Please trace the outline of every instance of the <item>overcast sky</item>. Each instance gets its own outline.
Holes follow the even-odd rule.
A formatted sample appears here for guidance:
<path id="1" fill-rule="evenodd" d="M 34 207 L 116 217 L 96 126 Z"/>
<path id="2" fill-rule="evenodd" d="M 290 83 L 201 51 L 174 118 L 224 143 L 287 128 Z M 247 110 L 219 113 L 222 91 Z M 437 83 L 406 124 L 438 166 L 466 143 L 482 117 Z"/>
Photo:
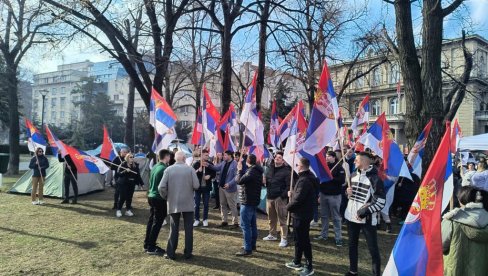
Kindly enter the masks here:
<path id="1" fill-rule="evenodd" d="M 100 52 L 99 48 L 95 44 L 88 41 L 79 41 L 72 43 L 62 50 L 33 49 L 23 61 L 22 67 L 34 74 L 39 73 L 55 71 L 58 65 L 83 61 L 88 59 L 93 62 L 103 61 L 111 58 L 107 54 Z M 445 24 L 445 38 L 461 37 L 461 26 L 469 30 L 469 34 L 478 34 L 488 39 L 488 0 L 467 0 L 465 6 L 456 13 L 447 18 Z M 386 22 L 387 26 L 394 27 L 394 11 L 392 6 L 383 2 L 382 0 L 369 0 L 368 4 L 370 16 L 373 20 Z M 420 15 L 420 9 L 418 8 L 413 11 L 414 26 L 417 33 L 420 33 L 421 20 Z M 366 1 L 356 0 L 347 0 L 352 3 L 363 3 Z"/>

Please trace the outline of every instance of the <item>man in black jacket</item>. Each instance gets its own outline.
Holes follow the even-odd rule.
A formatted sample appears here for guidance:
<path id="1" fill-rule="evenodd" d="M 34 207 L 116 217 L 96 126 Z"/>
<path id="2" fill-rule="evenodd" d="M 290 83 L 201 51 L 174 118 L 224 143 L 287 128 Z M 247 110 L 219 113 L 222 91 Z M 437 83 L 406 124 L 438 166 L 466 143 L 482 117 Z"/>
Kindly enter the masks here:
<path id="1" fill-rule="evenodd" d="M 235 256 L 247 256 L 252 254 L 252 250 L 256 250 L 256 243 L 258 234 L 256 220 L 256 209 L 260 202 L 260 198 L 263 175 L 263 168 L 259 165 L 256 164 L 257 160 L 255 155 L 251 154 L 247 156 L 247 164 L 248 168 L 244 174 L 242 162 L 237 163 L 237 173 L 236 178 L 237 184 L 241 186 L 242 190 L 240 196 L 240 201 L 241 205 L 240 212 L 240 222 L 244 238 L 244 246 L 241 251 L 237 252 Z"/>
<path id="2" fill-rule="evenodd" d="M 382 210 L 386 201 L 385 196 L 384 183 L 378 175 L 376 168 L 372 164 L 372 155 L 366 152 L 361 152 L 357 155 L 355 163 L 357 170 L 351 177 L 351 187 L 347 188 L 347 192 L 349 199 L 345 213 L 345 217 L 348 221 L 349 253 L 350 265 L 349 272 L 345 275 L 357 275 L 358 271 L 358 245 L 359 235 L 362 230 L 367 242 L 372 259 L 373 275 L 381 275 L 380 268 L 380 255 L 377 242 L 377 234 L 378 212 Z"/>
<path id="3" fill-rule="evenodd" d="M 276 152 L 274 159 L 274 164 L 271 164 L 266 174 L 266 181 L 265 185 L 267 189 L 266 211 L 267 211 L 269 222 L 269 235 L 262 240 L 271 241 L 277 240 L 277 223 L 279 220 L 281 231 L 281 241 L 279 245 L 281 247 L 285 247 L 288 245 L 287 238 L 288 233 L 287 218 L 288 213 L 286 207 L 288 197 L 288 193 L 290 185 L 291 169 L 284 161 L 283 156 L 283 152 Z"/>
<path id="4" fill-rule="evenodd" d="M 43 149 L 39 147 L 36 150 L 35 154 L 30 161 L 29 168 L 33 170 L 32 181 L 31 197 L 33 205 L 43 205 L 43 193 L 44 181 L 46 177 L 46 170 L 49 166 L 49 162 L 45 155 Z M 38 200 L 36 200 L 36 193 L 38 197 Z"/>
<path id="5" fill-rule="evenodd" d="M 216 177 L 216 172 L 206 167 L 206 165 L 209 161 L 209 153 L 205 148 L 202 152 L 201 161 L 199 160 L 193 163 L 193 167 L 196 171 L 200 186 L 194 193 L 195 213 L 195 220 L 193 226 L 196 227 L 200 224 L 200 203 L 203 199 L 203 226 L 208 228 L 208 216 L 209 206 L 210 192 L 212 188 L 212 180 Z"/>
<path id="6" fill-rule="evenodd" d="M 63 158 L 59 152 L 58 155 L 58 161 L 60 162 L 64 162 L 66 163 L 65 167 L 64 176 L 64 200 L 60 203 L 63 204 L 69 203 L 69 194 L 70 182 L 73 187 L 74 194 L 74 198 L 71 203 L 76 205 L 77 201 L 78 194 L 77 177 L 77 169 L 70 155 L 67 155 Z"/>
<path id="7" fill-rule="evenodd" d="M 333 179 L 329 181 L 320 184 L 320 203 L 322 223 L 322 230 L 320 235 L 314 239 L 319 240 L 327 240 L 329 224 L 329 218 L 332 217 L 335 235 L 335 242 L 338 247 L 342 246 L 341 222 L 342 218 L 341 219 L 340 209 L 342 197 L 341 192 L 342 186 L 345 182 L 345 173 L 344 168 L 337 162 L 336 153 L 332 151 L 328 151 L 326 155 L 327 164 L 332 173 Z"/>
<path id="8" fill-rule="evenodd" d="M 293 229 L 295 245 L 295 256 L 293 261 L 285 264 L 288 268 L 300 271 L 300 275 L 305 276 L 314 274 L 312 262 L 312 251 L 309 234 L 310 224 L 313 218 L 313 210 L 317 203 L 315 190 L 318 188 L 318 181 L 314 174 L 309 170 L 310 162 L 307 158 L 301 158 L 298 164 L 299 177 L 293 189 L 288 193 L 290 201 L 287 207 L 293 218 Z M 305 266 L 301 265 L 302 255 L 305 255 L 306 262 Z"/>

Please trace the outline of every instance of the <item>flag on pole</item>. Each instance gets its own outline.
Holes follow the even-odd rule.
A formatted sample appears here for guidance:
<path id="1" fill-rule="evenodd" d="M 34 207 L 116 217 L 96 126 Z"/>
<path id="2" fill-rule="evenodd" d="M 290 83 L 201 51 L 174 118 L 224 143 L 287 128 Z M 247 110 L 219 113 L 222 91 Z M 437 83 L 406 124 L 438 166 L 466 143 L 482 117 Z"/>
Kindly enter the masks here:
<path id="1" fill-rule="evenodd" d="M 294 119 L 296 115 L 297 109 L 301 112 L 304 117 L 304 113 L 305 114 L 303 102 L 301 99 L 292 109 L 282 121 L 281 121 L 277 131 L 279 136 L 279 144 L 283 143 L 290 135 L 291 125 L 292 120 Z"/>
<path id="2" fill-rule="evenodd" d="M 199 108 L 197 112 L 197 118 L 195 121 L 191 139 L 191 144 L 196 145 L 200 145 L 200 146 L 205 144 L 205 140 L 204 136 L 202 132 L 203 131 L 202 120 L 202 115 L 201 108 Z"/>
<path id="3" fill-rule="evenodd" d="M 421 178 L 422 172 L 422 159 L 425 146 L 426 143 L 428 138 L 433 121 L 431 118 L 428 123 L 425 127 L 421 134 L 419 136 L 416 142 L 412 148 L 408 156 L 408 161 L 412 168 L 412 174 L 414 174 Z"/>
<path id="4" fill-rule="evenodd" d="M 450 201 L 450 196 L 448 191 L 453 185 L 452 165 L 451 152 L 451 132 L 449 124 L 447 124 L 445 133 L 414 200 L 411 206 L 404 224 L 396 241 L 383 275 L 428 275 L 439 276 L 443 275 L 443 257 L 441 227 L 441 216 L 442 212 Z"/>
<path id="5" fill-rule="evenodd" d="M 63 156 L 69 155 L 77 169 L 78 173 L 94 173 L 105 174 L 109 169 L 101 159 L 94 156 L 89 155 L 86 153 L 75 148 L 65 144 L 61 141 L 58 142 L 62 145 L 65 150 L 66 148 L 66 152 Z"/>
<path id="6" fill-rule="evenodd" d="M 48 139 L 49 144 L 51 148 L 51 150 L 54 156 L 57 156 L 59 151 L 63 157 L 67 154 L 62 142 L 52 133 L 48 126 L 49 125 L 45 125 L 46 134 Z"/>
<path id="7" fill-rule="evenodd" d="M 355 116 L 351 125 L 351 128 L 355 133 L 358 132 L 358 126 L 369 122 L 369 95 L 366 95 L 366 96 L 362 101 L 359 106 Z"/>
<path id="8" fill-rule="evenodd" d="M 458 119 L 455 119 L 453 123 L 452 131 L 451 136 L 451 151 L 452 153 L 456 153 L 458 148 L 459 142 L 462 137 L 462 132 L 458 122 Z"/>
<path id="9" fill-rule="evenodd" d="M 230 136 L 234 136 L 239 134 L 239 125 L 237 121 L 237 118 L 235 110 L 234 105 L 231 103 L 227 112 L 223 115 L 218 124 L 220 126 L 220 130 L 225 131 L 227 130 L 227 126 L 229 126 Z"/>
<path id="10" fill-rule="evenodd" d="M 103 126 L 103 141 L 101 150 L 100 157 L 107 160 L 112 161 L 117 157 L 117 151 L 112 141 L 109 136 L 106 126 Z"/>
<path id="11" fill-rule="evenodd" d="M 280 148 L 281 146 L 279 140 L 278 129 L 280 125 L 277 108 L 276 100 L 277 99 L 273 100 L 271 113 L 270 122 L 270 127 L 268 137 L 268 144 L 269 144 L 276 148 Z"/>
<path id="12" fill-rule="evenodd" d="M 256 85 L 257 73 L 255 73 L 251 84 L 246 93 L 243 109 L 240 116 L 240 121 L 244 134 L 244 142 L 242 146 L 260 145 L 264 144 L 264 127 L 257 111 L 256 94 Z"/>
<path id="13" fill-rule="evenodd" d="M 164 98 L 153 88 L 151 93 L 150 110 L 150 121 L 151 125 L 155 128 L 155 132 L 159 133 L 161 135 L 173 135 L 174 139 L 176 138 L 176 133 L 174 129 L 177 119 L 176 115 Z"/>
<path id="14" fill-rule="evenodd" d="M 46 151 L 47 142 L 37 128 L 33 125 L 31 121 L 26 118 L 25 118 L 26 134 L 28 142 L 28 148 L 30 152 L 35 152 L 37 148 L 41 148 L 45 153 Z"/>
<path id="15" fill-rule="evenodd" d="M 264 145 L 254 145 L 250 147 L 249 148 L 249 152 L 250 154 L 254 154 L 256 156 L 257 160 L 258 161 L 262 163 L 263 162 L 265 158 L 269 158 L 270 157 L 270 153 L 269 152 Z"/>
<path id="16" fill-rule="evenodd" d="M 303 115 L 299 110 L 299 108 L 294 108 L 295 113 L 293 117 L 291 117 L 289 122 L 290 126 L 289 135 L 287 139 L 284 151 L 283 158 L 298 174 L 297 168 L 298 161 L 302 156 L 300 150 L 302 150 L 306 135 L 306 132 L 308 125 Z"/>
<path id="17" fill-rule="evenodd" d="M 215 150 L 217 141 L 217 136 L 216 132 L 220 118 L 220 114 L 212 102 L 204 83 L 203 88 L 203 95 L 201 104 L 202 108 L 202 122 L 203 134 L 206 142 L 205 147 L 209 147 L 209 154 L 211 157 L 215 156 L 216 152 Z"/>

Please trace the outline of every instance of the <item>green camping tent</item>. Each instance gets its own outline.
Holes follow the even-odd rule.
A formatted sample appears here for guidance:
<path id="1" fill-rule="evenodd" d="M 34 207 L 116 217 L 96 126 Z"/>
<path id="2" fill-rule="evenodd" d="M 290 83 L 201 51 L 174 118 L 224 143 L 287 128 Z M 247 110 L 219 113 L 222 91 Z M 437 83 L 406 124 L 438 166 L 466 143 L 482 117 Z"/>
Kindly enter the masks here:
<path id="1" fill-rule="evenodd" d="M 44 195 L 46 196 L 62 198 L 64 194 L 63 176 L 64 172 L 64 167 L 63 163 L 60 163 L 56 157 L 48 157 L 50 167 L 47 169 L 44 190 Z M 96 191 L 103 190 L 104 188 L 104 175 L 91 173 L 78 174 L 78 185 L 79 195 L 81 195 Z M 29 170 L 17 181 L 9 191 L 11 193 L 15 193 L 30 194 L 32 189 L 31 180 L 32 174 L 32 170 Z M 70 188 L 70 196 L 73 196 L 73 190 Z"/>

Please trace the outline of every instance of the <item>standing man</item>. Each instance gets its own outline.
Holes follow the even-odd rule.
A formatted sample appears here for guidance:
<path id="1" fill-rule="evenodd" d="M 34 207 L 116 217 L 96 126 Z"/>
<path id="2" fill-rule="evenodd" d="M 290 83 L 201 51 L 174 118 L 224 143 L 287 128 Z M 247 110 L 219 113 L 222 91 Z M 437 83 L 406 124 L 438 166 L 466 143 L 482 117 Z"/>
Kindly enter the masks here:
<path id="1" fill-rule="evenodd" d="M 310 161 L 305 158 L 301 158 L 298 164 L 298 179 L 292 191 L 289 191 L 288 194 L 290 201 L 287 207 L 293 219 L 293 229 L 295 245 L 295 256 L 293 261 L 286 263 L 286 267 L 300 271 L 300 275 L 303 276 L 313 275 L 314 273 L 312 262 L 312 251 L 309 234 L 310 224 L 313 218 L 313 210 L 317 203 L 316 196 L 316 189 L 318 189 L 318 181 L 314 174 L 310 170 Z M 306 263 L 303 267 L 301 262 L 303 254 L 305 255 Z"/>
<path id="2" fill-rule="evenodd" d="M 212 181 L 215 177 L 216 173 L 212 170 L 205 167 L 209 162 L 209 154 L 208 150 L 204 149 L 200 160 L 194 162 L 193 167 L 196 171 L 197 176 L 199 181 L 199 188 L 195 191 L 194 196 L 194 204 L 195 220 L 193 226 L 196 227 L 200 224 L 200 203 L 203 199 L 203 226 L 208 228 L 208 216 L 209 206 L 210 192 L 212 188 Z"/>
<path id="3" fill-rule="evenodd" d="M 43 205 L 43 193 L 44 181 L 46 177 L 46 170 L 49 166 L 49 162 L 45 155 L 43 149 L 39 147 L 36 150 L 35 154 L 30 161 L 29 168 L 33 170 L 32 180 L 31 199 L 33 205 Z M 38 200 L 36 200 L 36 193 L 38 197 Z"/>
<path id="4" fill-rule="evenodd" d="M 348 221 L 349 251 L 350 266 L 349 271 L 346 275 L 357 275 L 358 271 L 358 242 L 361 229 L 365 237 L 372 259 L 372 269 L 373 275 L 381 275 L 380 268 L 380 255 L 377 242 L 377 230 L 378 212 L 382 210 L 385 204 L 385 194 L 383 182 L 377 173 L 376 169 L 372 164 L 372 158 L 371 154 L 364 152 L 357 153 L 355 164 L 357 171 L 352 175 L 351 182 L 351 187 L 346 189 L 349 199 L 347 207 L 345 212 L 345 216 Z"/>
<path id="5" fill-rule="evenodd" d="M 69 194 L 70 182 L 73 187 L 74 194 L 74 198 L 71 202 L 71 204 L 77 204 L 78 189 L 77 182 L 77 169 L 70 155 L 67 155 L 63 158 L 60 152 L 58 152 L 58 161 L 61 162 L 65 162 L 64 181 L 64 199 L 61 203 L 61 204 L 65 204 L 69 203 Z"/>
<path id="6" fill-rule="evenodd" d="M 320 235 L 314 239 L 327 241 L 329 224 L 329 217 L 332 217 L 335 235 L 335 242 L 336 246 L 341 247 L 342 245 L 341 223 L 342 217 L 341 219 L 340 209 L 342 197 L 341 192 L 342 186 L 345 182 L 345 172 L 342 166 L 338 165 L 336 153 L 332 151 L 328 151 L 326 155 L 326 161 L 333 177 L 332 180 L 321 183 L 319 188 L 320 192 L 320 203 L 322 223 L 322 230 Z"/>
<path id="7" fill-rule="evenodd" d="M 215 171 L 220 171 L 219 190 L 219 195 L 221 207 L 221 212 L 222 220 L 221 227 L 228 225 L 227 219 L 228 213 L 228 209 L 229 207 L 232 215 L 232 222 L 235 228 L 239 227 L 238 220 L 238 216 L 236 199 L 237 191 L 236 178 L 235 180 L 237 169 L 237 162 L 233 158 L 233 151 L 226 151 L 223 156 L 224 160 L 220 163 L 216 165 L 208 164 L 207 167 Z"/>
<path id="8" fill-rule="evenodd" d="M 274 164 L 271 163 L 266 174 L 266 184 L 267 192 L 266 209 L 269 221 L 269 235 L 263 238 L 264 241 L 273 241 L 277 240 L 277 222 L 279 222 L 281 233 L 281 241 L 279 245 L 281 247 L 285 247 L 288 245 L 287 238 L 288 233 L 287 218 L 288 212 L 286 207 L 288 199 L 288 192 L 290 189 L 291 169 L 284 161 L 283 156 L 283 152 L 279 151 L 275 153 Z"/>
<path id="9" fill-rule="evenodd" d="M 165 149 L 159 151 L 158 155 L 159 161 L 152 169 L 149 181 L 148 194 L 148 201 L 150 208 L 150 215 L 146 229 L 146 234 L 144 242 L 144 249 L 151 255 L 162 255 L 166 252 L 163 249 L 156 245 L 156 242 L 162 225 L 164 220 L 167 215 L 167 202 L 161 196 L 158 190 L 158 186 L 162 179 L 164 172 L 168 166 L 170 158 L 170 152 Z"/>
<path id="10" fill-rule="evenodd" d="M 158 188 L 160 194 L 162 198 L 167 200 L 168 212 L 170 216 L 170 230 L 166 252 L 166 258 L 175 260 L 175 252 L 178 246 L 179 228 L 180 217 L 183 215 L 185 235 L 185 241 L 184 258 L 188 259 L 192 258 L 193 244 L 193 200 L 194 190 L 199 189 L 199 183 L 194 169 L 185 163 L 186 158 L 184 152 L 180 151 L 175 153 L 175 163 L 166 169 Z"/>
<path id="11" fill-rule="evenodd" d="M 351 174 L 355 171 L 355 167 L 354 163 L 356 158 L 356 155 L 353 150 L 350 146 L 346 146 L 347 150 L 345 156 L 346 163 L 343 163 L 342 165 L 345 171 L 346 175 L 346 179 L 348 179 L 349 181 Z M 341 195 L 341 201 L 340 212 L 342 219 L 342 223 L 345 223 L 346 221 L 344 216 L 347 205 L 348 200 L 346 192 L 348 186 L 346 181 L 342 186 Z"/>
<path id="12" fill-rule="evenodd" d="M 257 160 L 256 156 L 252 154 L 247 156 L 247 170 L 243 172 L 243 164 L 240 162 L 237 166 L 237 170 L 238 174 L 236 178 L 238 185 L 242 187 L 240 198 L 241 207 L 240 210 L 240 220 L 244 238 L 244 245 L 241 251 L 237 252 L 235 256 L 247 256 L 252 254 L 252 250 L 256 250 L 256 243 L 258 234 L 256 220 L 256 209 L 260 202 L 260 198 L 263 176 L 263 168 L 259 165 L 256 164 Z"/>
<path id="13" fill-rule="evenodd" d="M 117 171 L 121 165 L 129 151 L 127 148 L 121 148 L 120 153 L 119 151 L 119 156 L 114 159 L 111 168 L 113 172 L 115 185 L 114 200 L 113 210 L 116 210 L 119 201 L 120 195 L 120 188 L 118 184 L 117 185 L 118 180 L 118 176 Z"/>

